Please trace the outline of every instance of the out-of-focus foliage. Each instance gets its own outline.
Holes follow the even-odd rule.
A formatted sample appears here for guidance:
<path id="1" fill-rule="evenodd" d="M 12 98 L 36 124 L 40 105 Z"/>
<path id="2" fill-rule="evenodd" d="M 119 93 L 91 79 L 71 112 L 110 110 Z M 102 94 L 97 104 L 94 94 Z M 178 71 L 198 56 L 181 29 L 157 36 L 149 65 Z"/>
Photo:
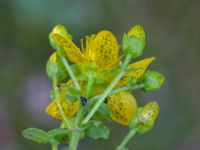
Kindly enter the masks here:
<path id="1" fill-rule="evenodd" d="M 5 150 L 21 150 L 48 149 L 48 147 L 32 143 L 24 139 L 20 134 L 23 129 L 32 125 L 49 130 L 58 123 L 45 114 L 45 107 L 50 99 L 48 93 L 50 87 L 50 83 L 45 74 L 45 65 L 50 53 L 47 35 L 55 24 L 62 24 L 66 26 L 74 36 L 73 38 L 78 45 L 79 43 L 78 39 L 84 35 L 90 33 L 96 33 L 98 30 L 105 29 L 111 30 L 115 35 L 122 36 L 124 31 L 128 30 L 133 24 L 141 24 L 145 29 L 147 41 L 145 51 L 145 55 L 154 55 L 159 60 L 154 63 L 152 68 L 159 70 L 165 74 L 166 81 L 164 87 L 154 94 L 146 94 L 142 92 L 134 93 L 138 98 L 139 105 L 145 104 L 150 99 L 158 101 L 160 108 L 160 114 L 153 131 L 143 136 L 138 136 L 132 140 L 129 144 L 130 149 L 144 150 L 148 149 L 161 150 L 184 150 L 188 149 L 197 150 L 200 148 L 199 140 L 200 136 L 199 108 L 200 104 L 199 97 L 200 81 L 199 83 L 200 69 L 200 48 L 199 44 L 200 34 L 200 22 L 199 18 L 200 10 L 200 1 L 196 0 L 170 0 L 166 1 L 146 0 L 137 1 L 133 0 L 116 1 L 112 0 L 88 0 L 84 1 L 78 0 L 61 1 L 45 0 L 20 0 L 14 1 L 0 0 L 0 59 L 1 63 L 0 76 L 0 149 Z M 119 126 L 113 123 L 106 122 L 112 129 L 111 139 L 109 142 L 101 141 L 93 141 L 89 139 L 81 143 L 80 149 L 94 149 L 99 150 L 103 147 L 108 150 L 113 149 L 121 141 L 124 131 L 118 130 Z M 98 148 L 97 144 L 102 144 Z"/>

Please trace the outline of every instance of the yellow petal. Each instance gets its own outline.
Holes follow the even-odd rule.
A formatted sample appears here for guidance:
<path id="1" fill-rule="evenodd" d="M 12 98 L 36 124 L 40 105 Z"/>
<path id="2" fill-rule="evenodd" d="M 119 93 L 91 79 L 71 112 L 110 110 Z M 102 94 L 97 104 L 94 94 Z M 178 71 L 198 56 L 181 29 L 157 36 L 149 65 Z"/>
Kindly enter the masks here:
<path id="1" fill-rule="evenodd" d="M 80 102 L 79 101 L 73 102 L 71 102 L 67 100 L 65 100 L 65 97 L 66 95 L 64 91 L 61 91 L 60 94 L 61 105 L 62 105 L 64 112 L 67 117 L 71 117 L 78 111 L 80 104 Z M 55 118 L 59 119 L 63 119 L 62 118 L 59 111 L 55 100 L 53 100 L 46 108 L 46 113 L 50 115 Z"/>
<path id="2" fill-rule="evenodd" d="M 57 62 L 58 57 L 57 52 L 54 52 L 50 57 L 49 59 L 53 62 L 55 62 L 53 63 Z"/>
<path id="3" fill-rule="evenodd" d="M 125 85 L 126 83 L 126 77 L 133 77 L 137 79 L 138 79 L 143 75 L 147 68 L 151 63 L 152 62 L 155 60 L 155 57 L 149 57 L 151 58 L 147 58 L 133 63 L 129 65 L 129 67 L 130 71 L 127 71 L 124 75 L 122 79 L 120 81 L 116 87 L 120 87 Z"/>
<path id="4" fill-rule="evenodd" d="M 140 118 L 139 118 L 141 122 L 146 122 L 147 124 L 147 122 L 151 124 L 155 124 L 154 123 L 158 115 L 160 109 L 158 104 L 156 103 L 158 102 L 152 101 L 154 102 L 150 102 L 146 104 L 143 108 L 142 112 L 141 110 Z"/>
<path id="5" fill-rule="evenodd" d="M 151 58 L 147 58 L 133 63 L 128 66 L 131 68 L 131 71 L 130 71 L 124 74 L 126 75 L 123 76 L 129 76 L 133 77 L 137 79 L 141 77 L 144 73 L 147 68 L 151 63 L 152 62 L 155 60 L 155 57 L 149 57 Z"/>
<path id="6" fill-rule="evenodd" d="M 95 37 L 94 35 L 90 38 L 86 37 L 86 46 L 85 55 L 87 59 L 94 62 L 98 65 L 101 70 L 106 70 L 111 68 L 118 60 L 119 46 L 115 37 L 110 31 L 102 30 L 104 31 L 99 32 Z"/>
<path id="7" fill-rule="evenodd" d="M 80 50 L 70 39 L 60 35 L 61 34 L 56 33 L 52 33 L 50 36 L 51 40 L 55 41 L 53 42 L 55 43 L 66 51 L 67 56 L 70 61 L 76 63 L 80 63 L 84 60 L 83 55 L 82 55 Z"/>
<path id="8" fill-rule="evenodd" d="M 126 92 L 122 92 L 122 93 L 115 94 L 108 97 L 107 102 L 108 107 L 110 112 L 111 118 L 115 121 L 123 125 L 129 125 L 130 122 L 135 114 L 137 108 L 137 104 L 135 99 L 130 93 Z"/>
<path id="9" fill-rule="evenodd" d="M 138 38 L 139 39 L 145 39 L 145 32 L 142 26 L 138 25 L 133 26 L 129 31 L 128 34 L 129 38 L 130 36 L 134 36 Z"/>

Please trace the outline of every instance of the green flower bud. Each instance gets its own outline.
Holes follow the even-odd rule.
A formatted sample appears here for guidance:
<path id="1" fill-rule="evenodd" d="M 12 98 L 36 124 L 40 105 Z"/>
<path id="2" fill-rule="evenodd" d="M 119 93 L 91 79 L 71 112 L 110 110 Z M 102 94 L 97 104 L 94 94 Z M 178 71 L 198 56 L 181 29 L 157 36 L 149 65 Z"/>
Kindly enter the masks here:
<path id="1" fill-rule="evenodd" d="M 58 82 L 60 82 L 64 80 L 65 78 L 66 80 L 67 75 L 68 75 L 64 66 L 62 62 L 57 53 L 58 52 L 54 52 L 50 57 L 46 65 L 46 68 L 47 74 L 51 81 L 52 79 L 52 81 L 55 80 Z"/>
<path id="2" fill-rule="evenodd" d="M 135 129 L 138 133 L 143 134 L 149 131 L 153 128 L 155 121 L 157 118 L 159 111 L 159 107 L 157 103 L 158 102 L 152 101 L 154 102 L 150 102 L 143 107 L 139 108 L 137 111 L 137 112 L 130 125 L 130 128 Z"/>
<path id="3" fill-rule="evenodd" d="M 123 50 L 125 54 L 131 54 L 133 58 L 140 56 L 142 53 L 145 46 L 145 34 L 144 29 L 139 25 L 137 25 L 133 27 L 128 33 L 128 34 L 125 33 L 122 40 L 122 50 Z"/>
<path id="4" fill-rule="evenodd" d="M 141 77 L 141 81 L 140 82 L 144 85 L 142 89 L 147 92 L 150 92 L 155 91 L 161 87 L 164 82 L 164 76 L 160 73 L 156 71 L 146 71 L 142 78 Z"/>

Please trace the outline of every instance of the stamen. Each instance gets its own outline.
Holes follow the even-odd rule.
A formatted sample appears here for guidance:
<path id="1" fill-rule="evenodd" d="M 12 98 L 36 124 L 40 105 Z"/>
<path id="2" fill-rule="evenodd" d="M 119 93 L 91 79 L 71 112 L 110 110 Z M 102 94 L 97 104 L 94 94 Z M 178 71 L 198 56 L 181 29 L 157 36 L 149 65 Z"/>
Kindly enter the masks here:
<path id="1" fill-rule="evenodd" d="M 82 38 L 80 39 L 81 45 L 81 50 L 84 54 L 84 48 L 83 39 Z"/>

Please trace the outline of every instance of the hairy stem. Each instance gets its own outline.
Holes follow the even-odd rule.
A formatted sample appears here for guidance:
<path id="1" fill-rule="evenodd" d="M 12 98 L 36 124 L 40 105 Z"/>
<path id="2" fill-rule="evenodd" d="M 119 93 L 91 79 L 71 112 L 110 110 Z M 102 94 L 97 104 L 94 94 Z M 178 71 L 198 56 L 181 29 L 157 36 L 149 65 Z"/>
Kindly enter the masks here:
<path id="1" fill-rule="evenodd" d="M 65 114 L 63 109 L 62 106 L 60 99 L 59 88 L 58 89 L 57 84 L 54 80 L 53 84 L 53 88 L 56 96 L 55 102 L 56 101 L 57 106 L 62 118 L 65 123 L 68 130 L 70 131 L 71 129 L 71 125 L 68 119 Z"/>
<path id="2" fill-rule="evenodd" d="M 102 103 L 107 96 L 108 96 L 111 91 L 116 85 L 120 80 L 124 74 L 125 72 L 125 70 L 131 59 L 131 56 L 129 55 L 127 55 L 124 62 L 120 72 L 119 73 L 112 82 L 106 89 L 97 101 L 93 107 L 83 121 L 82 124 L 86 124 L 92 117 L 96 111 Z"/>
<path id="3" fill-rule="evenodd" d="M 123 150 L 123 149 L 134 135 L 136 134 L 136 130 L 135 129 L 131 129 L 128 133 L 124 138 L 121 143 L 116 149 L 117 150 Z"/>

